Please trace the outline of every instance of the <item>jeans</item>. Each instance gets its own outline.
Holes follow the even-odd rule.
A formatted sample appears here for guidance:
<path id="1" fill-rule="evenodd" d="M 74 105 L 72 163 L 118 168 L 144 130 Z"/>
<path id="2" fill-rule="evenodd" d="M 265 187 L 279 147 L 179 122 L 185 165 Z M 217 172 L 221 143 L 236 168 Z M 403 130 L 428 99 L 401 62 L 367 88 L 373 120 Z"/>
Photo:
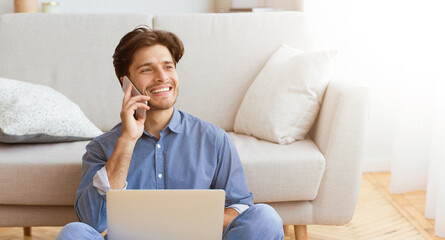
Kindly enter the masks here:
<path id="1" fill-rule="evenodd" d="M 255 204 L 239 215 L 232 221 L 230 225 L 225 228 L 223 232 L 223 240 L 282 240 L 284 236 L 282 219 L 273 208 L 266 204 Z M 92 227 L 84 223 L 74 222 L 66 225 L 60 232 L 56 238 L 56 240 L 104 240 L 104 238 Z"/>

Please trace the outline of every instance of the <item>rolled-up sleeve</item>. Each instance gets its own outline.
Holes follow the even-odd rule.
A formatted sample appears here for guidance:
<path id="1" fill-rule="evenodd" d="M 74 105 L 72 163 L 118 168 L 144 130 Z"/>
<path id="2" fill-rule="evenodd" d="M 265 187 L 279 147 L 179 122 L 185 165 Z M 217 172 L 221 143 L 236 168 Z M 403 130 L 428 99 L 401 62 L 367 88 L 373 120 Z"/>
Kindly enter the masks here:
<path id="1" fill-rule="evenodd" d="M 77 193 L 75 203 L 75 211 L 79 221 L 89 224 L 99 232 L 103 232 L 107 228 L 106 215 L 106 195 L 100 195 L 98 189 L 93 184 L 93 179 L 95 175 L 100 169 L 104 167 L 107 161 L 107 157 L 97 140 L 92 140 L 86 147 L 86 152 L 83 157 L 82 162 L 81 181 Z"/>
<path id="2" fill-rule="evenodd" d="M 228 135 L 224 131 L 224 133 L 218 145 L 218 163 L 216 175 L 216 181 L 214 185 L 216 189 L 224 189 L 226 193 L 226 199 L 225 206 L 228 207 L 235 204 L 244 204 L 249 206 L 253 206 L 253 194 L 249 191 L 246 180 L 244 172 L 238 153 L 234 144 Z"/>
<path id="3" fill-rule="evenodd" d="M 95 173 L 93 180 L 93 186 L 96 188 L 100 195 L 106 195 L 106 191 L 107 193 L 111 189 L 107 173 L 106 168 L 105 166 Z M 120 190 L 126 190 L 128 185 L 128 183 L 126 180 L 126 185 Z"/>

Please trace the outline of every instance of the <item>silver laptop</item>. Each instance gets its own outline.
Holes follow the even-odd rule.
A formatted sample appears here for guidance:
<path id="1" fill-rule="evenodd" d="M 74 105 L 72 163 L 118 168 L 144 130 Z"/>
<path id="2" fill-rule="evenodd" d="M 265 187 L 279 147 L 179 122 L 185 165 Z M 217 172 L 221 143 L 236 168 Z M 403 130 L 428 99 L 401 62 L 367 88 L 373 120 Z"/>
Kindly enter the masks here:
<path id="1" fill-rule="evenodd" d="M 107 220 L 108 228 L 107 233 L 108 240 L 123 240 L 127 239 L 138 240 L 146 239 L 163 240 L 193 240 L 222 240 L 225 194 L 224 190 L 111 190 L 106 193 L 107 203 Z"/>

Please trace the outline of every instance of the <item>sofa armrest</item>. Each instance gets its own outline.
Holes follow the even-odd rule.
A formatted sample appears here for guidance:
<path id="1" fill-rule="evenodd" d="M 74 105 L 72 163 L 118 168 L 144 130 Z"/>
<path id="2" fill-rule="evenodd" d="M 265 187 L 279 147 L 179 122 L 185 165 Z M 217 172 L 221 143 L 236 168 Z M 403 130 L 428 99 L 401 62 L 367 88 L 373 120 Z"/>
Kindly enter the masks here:
<path id="1" fill-rule="evenodd" d="M 364 144 L 369 112 L 369 96 L 368 87 L 363 83 L 344 74 L 337 74 L 328 85 L 319 114 L 310 133 L 310 136 L 326 159 L 326 166 L 317 197 L 312 202 L 314 208 L 313 223 L 318 224 L 345 224 L 351 220 L 356 206 L 360 186 L 364 153 Z"/>

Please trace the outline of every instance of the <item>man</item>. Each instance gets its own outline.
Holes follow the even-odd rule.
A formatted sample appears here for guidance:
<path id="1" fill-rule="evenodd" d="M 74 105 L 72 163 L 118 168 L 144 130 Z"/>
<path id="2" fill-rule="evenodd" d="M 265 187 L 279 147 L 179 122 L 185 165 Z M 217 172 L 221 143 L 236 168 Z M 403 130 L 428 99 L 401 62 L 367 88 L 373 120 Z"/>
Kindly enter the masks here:
<path id="1" fill-rule="evenodd" d="M 280 239 L 284 237 L 281 219 L 272 207 L 265 204 L 253 205 L 253 196 L 248 189 L 244 173 L 236 148 L 224 130 L 174 108 L 179 91 L 179 86 L 176 65 L 183 55 L 184 48 L 180 39 L 172 33 L 139 27 L 125 35 L 117 46 L 113 57 L 116 74 L 122 86 L 124 75 L 129 78 L 141 95 L 131 96 L 132 87 L 131 83 L 125 91 L 120 116 L 122 121 L 110 131 L 92 140 L 87 146 L 83 160 L 81 180 L 77 193 L 75 205 L 76 214 L 82 223 L 71 223 L 63 228 L 57 239 L 103 239 L 99 233 L 107 229 L 105 193 L 111 189 L 224 189 L 226 193 L 226 206 L 224 214 L 223 239 Z M 135 115 L 136 109 L 146 109 L 146 116 Z M 148 101 L 148 105 L 143 102 Z"/>

